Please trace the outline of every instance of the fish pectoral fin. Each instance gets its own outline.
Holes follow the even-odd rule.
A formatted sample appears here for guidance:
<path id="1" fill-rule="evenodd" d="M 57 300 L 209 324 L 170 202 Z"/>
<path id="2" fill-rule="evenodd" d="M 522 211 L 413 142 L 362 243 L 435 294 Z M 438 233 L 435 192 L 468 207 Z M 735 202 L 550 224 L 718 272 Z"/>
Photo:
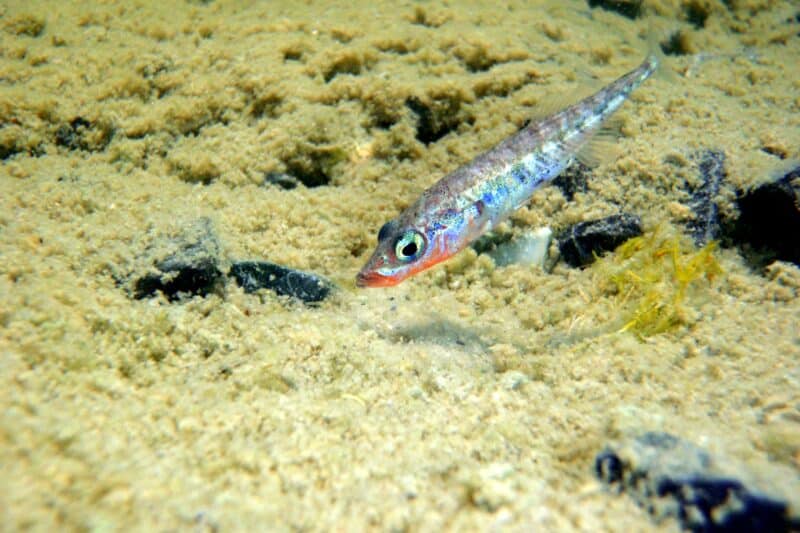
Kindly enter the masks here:
<path id="1" fill-rule="evenodd" d="M 577 160 L 588 167 L 593 168 L 605 163 L 615 160 L 621 153 L 618 141 L 623 123 L 622 119 L 618 117 L 612 117 L 576 151 L 575 157 Z"/>

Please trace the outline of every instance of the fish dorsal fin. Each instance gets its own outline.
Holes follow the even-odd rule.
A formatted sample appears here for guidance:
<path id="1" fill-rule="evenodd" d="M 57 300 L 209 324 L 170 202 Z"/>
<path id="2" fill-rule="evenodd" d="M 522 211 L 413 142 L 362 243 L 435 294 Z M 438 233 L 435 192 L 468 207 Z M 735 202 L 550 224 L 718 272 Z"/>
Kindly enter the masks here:
<path id="1" fill-rule="evenodd" d="M 535 122 L 546 118 L 562 110 L 576 101 L 571 101 L 567 100 L 565 95 L 559 94 L 552 94 L 539 98 L 529 117 L 529 122 Z"/>
<path id="2" fill-rule="evenodd" d="M 591 93 L 591 90 L 583 86 L 581 87 L 575 87 L 562 93 L 557 93 L 545 95 L 539 98 L 530 115 L 530 122 L 534 122 L 548 117 L 562 111 L 568 107 L 578 102 Z"/>

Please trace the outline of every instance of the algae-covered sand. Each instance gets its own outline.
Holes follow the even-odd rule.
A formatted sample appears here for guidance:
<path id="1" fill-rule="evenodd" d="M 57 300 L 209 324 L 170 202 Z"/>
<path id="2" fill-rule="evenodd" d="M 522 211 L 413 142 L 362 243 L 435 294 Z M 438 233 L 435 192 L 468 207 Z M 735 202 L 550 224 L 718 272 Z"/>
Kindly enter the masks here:
<path id="1" fill-rule="evenodd" d="M 356 290 L 352 277 L 371 252 L 378 228 L 439 177 L 510 134 L 559 95 L 583 95 L 639 64 L 649 30 L 670 43 L 667 64 L 675 79 L 651 79 L 624 105 L 619 154 L 593 171 L 587 188 L 568 201 L 557 187 L 544 187 L 504 230 L 515 234 L 544 225 L 556 229 L 623 210 L 641 215 L 647 231 L 678 232 L 687 218 L 685 182 L 698 179 L 691 155 L 708 148 L 726 153 L 727 182 L 718 200 L 724 215 L 734 211 L 733 192 L 767 181 L 787 162 L 800 157 L 800 15 L 796 2 L 646 0 L 636 20 L 580 2 L 236 2 L 56 2 L 11 0 L 0 6 L 0 167 L 0 504 L 3 529 L 137 529 L 142 530 L 341 529 L 675 530 L 675 521 L 656 523 L 630 499 L 605 491 L 592 475 L 593 458 L 610 441 L 648 430 L 672 432 L 792 494 L 800 467 L 800 274 L 796 266 L 776 262 L 763 273 L 750 268 L 734 248 L 716 252 L 723 273 L 694 287 L 678 327 L 643 339 L 614 327 L 622 317 L 620 298 L 602 284 L 595 267 L 579 270 L 558 264 L 552 272 L 516 265 L 501 268 L 472 250 L 391 290 Z M 267 293 L 246 294 L 232 282 L 207 297 L 132 299 L 128 284 L 149 245 L 205 218 L 210 220 L 224 260 L 262 259 L 318 273 L 340 286 L 333 296 L 315 308 Z M 306 183 L 288 191 L 263 182 L 270 173 L 287 173 Z"/>

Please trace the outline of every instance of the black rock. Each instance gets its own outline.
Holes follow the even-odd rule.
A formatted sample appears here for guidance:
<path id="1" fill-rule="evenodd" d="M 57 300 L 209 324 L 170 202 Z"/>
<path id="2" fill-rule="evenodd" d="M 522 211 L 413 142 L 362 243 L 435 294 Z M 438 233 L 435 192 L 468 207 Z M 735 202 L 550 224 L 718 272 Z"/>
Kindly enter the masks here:
<path id="1" fill-rule="evenodd" d="M 687 204 L 696 217 L 686 224 L 688 231 L 697 246 L 702 246 L 711 240 L 718 239 L 720 232 L 720 226 L 718 206 L 716 200 L 720 187 L 726 177 L 725 166 L 725 153 L 717 150 L 704 150 L 695 155 L 694 159 L 698 160 L 698 168 L 701 179 L 699 186 L 693 186 L 687 182 L 686 188 L 691 197 Z"/>
<path id="2" fill-rule="evenodd" d="M 727 228 L 725 243 L 739 246 L 745 256 L 753 266 L 760 267 L 777 260 L 789 261 L 800 267 L 800 166 L 797 166 L 775 181 L 760 186 L 751 191 L 744 193 L 740 192 L 737 201 L 739 212 L 739 218 Z"/>
<path id="3" fill-rule="evenodd" d="M 332 288 L 331 283 L 313 274 L 292 269 L 268 262 L 258 261 L 244 261 L 233 263 L 228 274 L 249 294 L 260 289 L 269 289 L 280 295 L 287 295 L 308 303 L 319 302 L 328 296 Z"/>
<path id="4" fill-rule="evenodd" d="M 149 258 L 144 261 L 152 265 L 151 271 L 134 280 L 133 285 L 133 296 L 138 299 L 153 296 L 158 292 L 162 293 L 171 301 L 179 300 L 182 296 L 206 295 L 214 291 L 216 287 L 225 281 L 219 268 L 219 246 L 208 219 L 203 219 L 186 228 L 184 232 L 176 237 L 163 237 L 156 239 L 145 254 Z"/>
<path id="5" fill-rule="evenodd" d="M 584 266 L 593 262 L 596 255 L 612 250 L 629 239 L 642 234 L 641 219 L 637 216 L 623 213 L 592 221 L 578 223 L 568 228 L 557 237 L 561 257 L 570 265 L 574 267 Z"/>
<path id="6" fill-rule="evenodd" d="M 608 447 L 595 457 L 595 474 L 600 480 L 618 491 L 627 493 L 641 506 L 646 509 L 657 519 L 672 517 L 678 519 L 684 528 L 697 532 L 775 532 L 792 531 L 800 525 L 797 517 L 790 516 L 788 505 L 781 496 L 764 494 L 741 479 L 719 473 L 711 456 L 702 448 L 667 433 L 649 432 L 616 447 Z"/>

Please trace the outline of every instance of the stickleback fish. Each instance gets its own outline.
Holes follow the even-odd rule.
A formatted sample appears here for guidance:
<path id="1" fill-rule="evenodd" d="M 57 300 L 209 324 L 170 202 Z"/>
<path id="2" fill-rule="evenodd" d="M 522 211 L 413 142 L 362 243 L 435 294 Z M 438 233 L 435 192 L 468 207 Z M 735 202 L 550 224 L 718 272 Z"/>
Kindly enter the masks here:
<path id="1" fill-rule="evenodd" d="M 383 287 L 392 286 L 455 255 L 522 206 L 540 186 L 556 177 L 576 159 L 593 166 L 604 148 L 604 126 L 612 114 L 624 103 L 628 96 L 659 68 L 660 54 L 652 51 L 639 66 L 597 92 L 553 114 L 531 122 L 509 138 L 444 177 L 424 192 L 417 201 L 381 227 L 378 234 L 378 244 L 371 257 L 355 278 L 359 287 Z"/>

